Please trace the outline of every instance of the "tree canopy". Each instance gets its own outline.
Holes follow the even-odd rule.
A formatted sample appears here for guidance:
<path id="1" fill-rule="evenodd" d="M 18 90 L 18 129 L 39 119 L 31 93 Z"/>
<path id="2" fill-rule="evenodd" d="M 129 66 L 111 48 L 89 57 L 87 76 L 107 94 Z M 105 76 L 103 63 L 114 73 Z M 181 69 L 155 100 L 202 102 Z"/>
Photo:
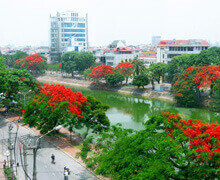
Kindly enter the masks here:
<path id="1" fill-rule="evenodd" d="M 104 134 L 99 138 L 97 138 L 97 148 L 92 157 L 87 157 L 86 162 L 89 167 L 94 168 L 97 173 L 102 175 L 109 176 L 113 179 L 219 179 L 219 166 L 220 148 L 219 144 L 220 140 L 220 127 L 217 123 L 209 124 L 196 119 L 183 119 L 180 115 L 167 112 L 151 117 L 145 124 L 145 129 L 140 131 L 122 130 L 124 129 L 111 128 L 111 132 Z M 84 148 L 84 158 L 87 156 Z"/>
<path id="2" fill-rule="evenodd" d="M 70 52 L 68 52 L 64 54 L 63 53 L 62 60 L 62 70 L 68 73 L 71 73 L 73 77 L 74 73 L 74 71 L 79 71 L 81 73 L 86 69 L 90 68 L 95 62 L 95 58 L 96 59 L 91 53 L 87 52 L 83 52 L 79 53 L 74 51 Z"/>
<path id="3" fill-rule="evenodd" d="M 154 63 L 150 65 L 149 70 L 150 71 L 152 72 L 155 79 L 158 83 L 160 82 L 160 78 L 163 77 L 164 79 L 164 76 L 167 70 L 167 64 L 165 63 L 159 62 L 161 63 Z"/>
<path id="4" fill-rule="evenodd" d="M 144 86 L 149 84 L 149 79 L 147 75 L 148 74 L 141 74 L 136 76 L 135 76 L 132 82 L 133 85 L 138 86 L 138 89 L 141 85 L 144 89 Z"/>
<path id="5" fill-rule="evenodd" d="M 197 66 L 201 66 L 218 65 L 216 66 L 220 65 L 220 47 L 211 47 L 211 48 L 201 51 L 199 54 L 183 55 L 176 56 L 172 58 L 170 62 L 168 64 L 168 81 L 174 84 L 180 74 L 186 69 L 190 67 Z"/>

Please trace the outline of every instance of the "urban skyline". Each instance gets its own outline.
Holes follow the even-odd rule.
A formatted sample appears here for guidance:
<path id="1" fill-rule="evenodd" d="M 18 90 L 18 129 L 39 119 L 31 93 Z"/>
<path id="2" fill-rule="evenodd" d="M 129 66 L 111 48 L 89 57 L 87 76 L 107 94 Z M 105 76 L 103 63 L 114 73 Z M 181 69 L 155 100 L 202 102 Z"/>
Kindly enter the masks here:
<path id="1" fill-rule="evenodd" d="M 91 2 L 87 0 L 79 1 L 62 0 L 62 2 L 49 0 L 45 2 L 43 0 L 35 1 L 30 1 L 24 0 L 18 1 L 13 0 L 9 1 L 4 1 L 0 2 L 0 16 L 3 27 L 5 27 L 0 29 L 1 36 L 0 39 L 0 46 L 4 45 L 13 44 L 17 46 L 22 45 L 49 45 L 49 15 L 58 11 L 65 11 L 69 10 L 84 11 L 88 13 L 89 41 L 91 46 L 100 46 L 108 44 L 117 39 L 123 39 L 129 44 L 138 45 L 136 44 L 151 43 L 151 37 L 159 35 L 164 39 L 206 39 L 214 43 L 220 41 L 220 23 L 218 13 L 218 9 L 220 2 L 216 0 L 212 0 L 208 2 L 204 0 L 184 0 L 180 2 L 173 0 L 144 1 L 144 0 L 131 1 L 119 0 L 120 1 L 113 0 L 110 2 L 103 2 L 99 0 L 95 0 Z M 212 10 L 208 8 L 212 6 Z"/>

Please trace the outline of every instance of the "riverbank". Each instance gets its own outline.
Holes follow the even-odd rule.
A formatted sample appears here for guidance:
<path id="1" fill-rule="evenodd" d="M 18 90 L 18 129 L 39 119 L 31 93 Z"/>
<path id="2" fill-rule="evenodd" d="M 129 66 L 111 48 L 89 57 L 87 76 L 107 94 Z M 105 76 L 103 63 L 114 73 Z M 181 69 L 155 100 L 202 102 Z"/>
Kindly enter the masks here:
<path id="1" fill-rule="evenodd" d="M 143 97 L 152 98 L 169 101 L 174 101 L 172 94 L 168 91 L 161 92 L 155 91 L 154 91 L 149 87 L 144 88 L 146 89 L 139 88 L 141 89 L 135 88 L 136 87 L 129 85 L 125 85 L 127 86 L 123 86 L 115 88 L 107 88 L 107 87 L 100 89 L 102 90 L 111 91 L 120 93 L 125 94 L 142 96 Z M 91 81 L 74 79 L 70 78 L 64 78 L 60 76 L 50 75 L 45 75 L 37 78 L 37 80 L 44 83 L 48 83 L 61 84 L 70 86 L 87 87 L 85 88 L 98 89 L 91 85 Z"/>

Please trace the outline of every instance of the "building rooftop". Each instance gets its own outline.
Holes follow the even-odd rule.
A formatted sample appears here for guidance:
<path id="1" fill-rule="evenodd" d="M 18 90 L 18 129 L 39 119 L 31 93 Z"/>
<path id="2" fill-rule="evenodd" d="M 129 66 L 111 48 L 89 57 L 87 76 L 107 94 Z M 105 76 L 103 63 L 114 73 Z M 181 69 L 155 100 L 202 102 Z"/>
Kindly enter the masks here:
<path id="1" fill-rule="evenodd" d="M 211 45 L 205 40 L 196 39 L 192 39 L 190 40 L 163 40 L 158 43 L 158 46 L 162 46 L 165 45 L 163 46 L 170 45 L 209 45 L 207 46 Z"/>

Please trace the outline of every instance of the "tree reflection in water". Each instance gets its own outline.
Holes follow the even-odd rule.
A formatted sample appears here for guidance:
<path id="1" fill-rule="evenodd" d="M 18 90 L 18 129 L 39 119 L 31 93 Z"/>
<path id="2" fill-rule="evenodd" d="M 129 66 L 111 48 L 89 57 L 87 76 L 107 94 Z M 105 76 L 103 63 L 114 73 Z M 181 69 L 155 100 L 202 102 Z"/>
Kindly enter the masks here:
<path id="1" fill-rule="evenodd" d="M 187 118 L 194 118 L 201 119 L 210 123 L 216 121 L 220 122 L 220 113 L 211 112 L 205 109 L 189 108 L 184 108 L 176 107 L 173 103 L 155 99 L 150 99 L 142 97 L 131 95 L 126 95 L 113 92 L 93 90 L 86 88 L 71 87 L 73 90 L 82 92 L 84 96 L 85 95 L 91 95 L 97 98 L 102 102 L 110 106 L 110 108 L 107 113 L 112 124 L 121 123 L 127 128 L 142 129 L 143 127 L 142 123 L 148 120 L 149 116 L 153 115 L 157 113 L 166 112 L 170 112 L 183 114 Z"/>

